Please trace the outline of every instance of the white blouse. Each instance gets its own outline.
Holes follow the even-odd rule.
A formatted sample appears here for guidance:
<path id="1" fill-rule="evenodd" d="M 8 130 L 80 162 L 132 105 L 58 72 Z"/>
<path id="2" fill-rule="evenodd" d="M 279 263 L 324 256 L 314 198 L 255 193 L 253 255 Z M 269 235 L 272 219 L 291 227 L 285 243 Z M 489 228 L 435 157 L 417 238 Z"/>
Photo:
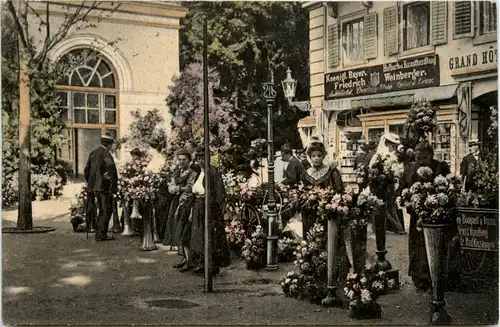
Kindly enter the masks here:
<path id="1" fill-rule="evenodd" d="M 204 171 L 201 171 L 200 176 L 199 174 L 198 178 L 193 186 L 193 193 L 198 196 L 203 196 L 205 195 L 205 191 L 203 183 L 204 177 Z"/>

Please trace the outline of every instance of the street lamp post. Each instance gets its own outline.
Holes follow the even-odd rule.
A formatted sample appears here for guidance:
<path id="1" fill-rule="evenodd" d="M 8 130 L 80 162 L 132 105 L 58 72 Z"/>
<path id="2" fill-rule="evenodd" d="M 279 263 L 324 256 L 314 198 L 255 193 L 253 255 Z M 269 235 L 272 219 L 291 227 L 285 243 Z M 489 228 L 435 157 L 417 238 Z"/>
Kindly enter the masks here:
<path id="1" fill-rule="evenodd" d="M 277 215 L 275 197 L 274 163 L 273 124 L 273 114 L 272 107 L 276 97 L 276 92 L 274 88 L 274 77 L 271 71 L 271 81 L 264 83 L 263 87 L 264 89 L 263 95 L 266 100 L 268 113 L 268 202 L 267 204 L 268 210 L 267 214 L 268 222 L 267 253 L 267 261 L 266 270 L 276 270 L 279 268 L 277 264 L 277 244 L 278 238 L 276 235 L 276 223 Z"/>

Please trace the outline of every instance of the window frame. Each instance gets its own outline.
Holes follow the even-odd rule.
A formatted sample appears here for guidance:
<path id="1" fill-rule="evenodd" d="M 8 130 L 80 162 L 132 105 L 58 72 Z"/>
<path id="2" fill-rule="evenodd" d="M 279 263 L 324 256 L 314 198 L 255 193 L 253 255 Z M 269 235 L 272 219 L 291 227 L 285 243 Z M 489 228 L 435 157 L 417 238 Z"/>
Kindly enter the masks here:
<path id="1" fill-rule="evenodd" d="M 409 2 L 400 3 L 400 17 L 401 35 L 400 39 L 402 56 L 404 56 L 418 53 L 419 55 L 423 52 L 432 52 L 434 49 L 431 38 L 432 36 L 432 32 L 431 30 L 432 26 L 431 22 L 432 18 L 431 7 L 431 3 L 427 1 L 407 1 Z M 406 48 L 407 32 L 407 9 L 411 6 L 418 5 L 427 4 L 429 13 L 427 22 L 428 28 L 427 32 L 428 34 L 428 44 L 419 47 L 408 49 Z"/>
<path id="2" fill-rule="evenodd" d="M 116 69 L 106 57 L 97 51 L 89 48 L 80 48 L 72 51 L 92 51 L 96 52 L 100 59 L 107 65 L 114 80 L 114 88 L 83 86 L 78 86 L 68 85 L 70 81 L 68 77 L 63 80 L 68 84 L 56 84 L 56 92 L 63 92 L 67 94 L 67 99 L 68 121 L 62 122 L 68 131 L 68 135 L 72 136 L 74 132 L 74 129 L 100 129 L 102 134 L 106 134 L 106 130 L 115 130 L 118 137 L 120 136 L 120 103 L 118 77 Z M 73 93 L 98 94 L 99 100 L 99 123 L 75 123 L 74 118 L 74 112 Z M 111 110 L 115 111 L 116 115 L 115 124 L 105 124 L 105 112 Z M 115 97 L 115 109 L 106 108 L 105 99 L 105 95 L 111 95 Z M 72 143 L 70 149 L 70 157 L 60 157 L 64 160 L 75 161 L 75 149 Z M 79 65 L 73 69 L 72 73 L 76 73 L 76 70 L 83 65 Z M 87 113 L 88 111 L 86 107 L 85 112 L 86 114 L 85 121 L 88 121 Z M 69 142 L 74 142 L 73 138 L 66 140 Z M 61 153 L 58 149 L 58 155 Z M 85 94 L 85 99 L 88 97 Z M 97 66 L 95 68 L 97 71 Z"/>
<path id="3" fill-rule="evenodd" d="M 497 26 L 495 31 L 489 32 L 482 35 L 480 29 L 481 7 L 481 3 L 487 2 L 492 3 L 489 1 L 477 1 L 477 3 L 474 3 L 473 11 L 476 18 L 474 22 L 474 30 L 473 45 L 478 45 L 486 43 L 495 42 L 497 41 L 498 25 L 498 20 L 497 22 Z"/>
<path id="4" fill-rule="evenodd" d="M 364 57 L 364 15 L 365 17 L 366 13 L 361 14 L 363 15 L 356 15 L 356 17 L 350 17 L 347 21 L 347 19 L 340 21 L 339 26 L 340 24 L 340 45 L 342 65 L 343 68 L 356 66 L 364 64 L 368 62 Z M 360 32 L 361 35 L 363 35 L 363 38 L 361 42 L 361 47 L 362 51 L 360 59 L 351 59 L 348 53 L 348 48 L 349 39 L 347 35 L 347 25 L 354 23 L 362 23 L 363 27 Z M 344 39 L 344 34 L 346 35 Z"/>

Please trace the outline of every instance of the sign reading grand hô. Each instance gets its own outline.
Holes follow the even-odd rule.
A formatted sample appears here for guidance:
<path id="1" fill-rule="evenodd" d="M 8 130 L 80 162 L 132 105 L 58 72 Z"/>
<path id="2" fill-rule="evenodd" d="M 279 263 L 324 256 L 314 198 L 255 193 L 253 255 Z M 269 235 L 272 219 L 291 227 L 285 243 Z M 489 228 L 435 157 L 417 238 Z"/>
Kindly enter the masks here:
<path id="1" fill-rule="evenodd" d="M 343 98 L 406 90 L 436 86 L 440 85 L 439 64 L 438 55 L 433 55 L 401 60 L 392 63 L 325 74 L 325 100 L 329 100 Z"/>
<path id="2" fill-rule="evenodd" d="M 461 210 L 461 212 L 457 218 L 457 225 L 460 238 L 460 244 L 462 249 L 489 251 L 498 251 L 498 224 L 499 220 L 498 216 L 498 212 L 486 212 L 486 210 L 479 210 L 475 211 L 471 210 Z"/>

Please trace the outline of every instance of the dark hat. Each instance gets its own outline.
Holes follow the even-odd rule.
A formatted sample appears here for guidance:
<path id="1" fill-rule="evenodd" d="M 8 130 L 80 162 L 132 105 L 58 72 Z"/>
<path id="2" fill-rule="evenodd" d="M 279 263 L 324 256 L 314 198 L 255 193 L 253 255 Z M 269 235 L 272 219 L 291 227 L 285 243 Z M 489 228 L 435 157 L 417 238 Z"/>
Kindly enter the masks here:
<path id="1" fill-rule="evenodd" d="M 141 149 L 137 147 L 133 149 L 130 153 L 131 155 L 136 156 L 140 156 L 144 154 L 146 152 L 142 150 Z"/>
<path id="2" fill-rule="evenodd" d="M 205 154 L 205 147 L 203 146 L 199 146 L 196 148 L 195 155 L 196 156 L 204 156 Z"/>
<path id="3" fill-rule="evenodd" d="M 293 151 L 290 145 L 289 144 L 286 144 L 282 145 L 281 149 L 281 153 L 288 154 L 286 153 L 291 154 L 293 153 Z"/>
<path id="4" fill-rule="evenodd" d="M 114 138 L 106 134 L 102 135 L 101 136 L 101 142 L 110 143 L 114 143 Z"/>
<path id="5" fill-rule="evenodd" d="M 182 155 L 184 155 L 190 158 L 191 156 L 191 155 L 186 149 L 182 148 L 180 149 L 176 152 L 176 154 L 177 156 Z"/>
<path id="6" fill-rule="evenodd" d="M 482 142 L 480 141 L 469 141 L 469 146 L 473 146 L 482 144 Z"/>
<path id="7" fill-rule="evenodd" d="M 300 148 L 296 150 L 296 154 L 302 154 L 306 152 L 306 149 L 304 148 Z"/>

